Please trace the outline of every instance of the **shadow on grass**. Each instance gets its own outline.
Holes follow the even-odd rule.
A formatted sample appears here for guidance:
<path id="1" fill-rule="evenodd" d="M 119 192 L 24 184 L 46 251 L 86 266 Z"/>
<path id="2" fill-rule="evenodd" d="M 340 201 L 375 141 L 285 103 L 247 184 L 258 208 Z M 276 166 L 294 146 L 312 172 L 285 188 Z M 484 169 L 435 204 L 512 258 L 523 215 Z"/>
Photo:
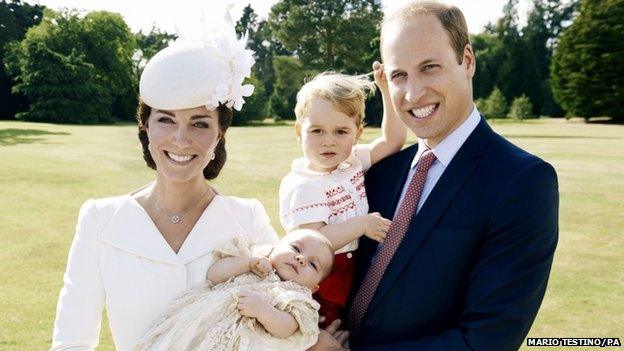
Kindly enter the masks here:
<path id="1" fill-rule="evenodd" d="M 70 133 L 64 132 L 52 132 L 43 130 L 33 129 L 22 129 L 10 128 L 8 129 L 0 129 L 0 146 L 7 146 L 19 144 L 43 142 L 46 139 L 39 136 L 52 135 L 70 135 Z"/>
<path id="2" fill-rule="evenodd" d="M 589 136 L 567 135 L 519 135 L 503 134 L 506 138 L 513 139 L 593 139 L 597 140 L 612 139 L 623 139 L 619 137 L 597 136 Z"/>

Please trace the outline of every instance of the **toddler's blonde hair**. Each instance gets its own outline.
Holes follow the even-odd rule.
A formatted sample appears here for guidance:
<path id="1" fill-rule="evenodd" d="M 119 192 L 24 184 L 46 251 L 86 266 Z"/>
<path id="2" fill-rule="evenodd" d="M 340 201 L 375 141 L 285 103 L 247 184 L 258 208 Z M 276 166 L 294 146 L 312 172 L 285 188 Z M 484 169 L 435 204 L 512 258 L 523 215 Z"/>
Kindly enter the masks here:
<path id="1" fill-rule="evenodd" d="M 311 100 L 318 97 L 326 99 L 331 102 L 336 109 L 350 117 L 355 119 L 356 125 L 359 128 L 363 127 L 365 112 L 365 101 L 368 94 L 374 94 L 375 90 L 375 83 L 370 80 L 367 75 L 360 75 L 354 76 L 328 71 L 318 75 L 304 85 L 297 94 L 297 102 L 295 108 L 295 113 L 298 125 L 308 112 Z"/>

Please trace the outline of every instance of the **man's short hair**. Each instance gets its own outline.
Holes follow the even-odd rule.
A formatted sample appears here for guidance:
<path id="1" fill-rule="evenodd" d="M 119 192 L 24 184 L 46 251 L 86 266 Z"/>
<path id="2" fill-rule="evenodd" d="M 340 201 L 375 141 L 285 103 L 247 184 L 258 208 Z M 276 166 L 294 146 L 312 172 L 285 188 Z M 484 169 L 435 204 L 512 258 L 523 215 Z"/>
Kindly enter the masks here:
<path id="1" fill-rule="evenodd" d="M 448 33 L 451 46 L 455 52 L 459 64 L 463 63 L 463 55 L 466 45 L 470 43 L 470 38 L 465 19 L 460 9 L 453 5 L 443 3 L 435 1 L 413 1 L 384 16 L 381 27 L 381 43 L 382 47 L 384 38 L 383 29 L 386 24 L 399 20 L 408 22 L 409 20 L 421 15 L 433 14 L 439 19 L 443 27 Z"/>

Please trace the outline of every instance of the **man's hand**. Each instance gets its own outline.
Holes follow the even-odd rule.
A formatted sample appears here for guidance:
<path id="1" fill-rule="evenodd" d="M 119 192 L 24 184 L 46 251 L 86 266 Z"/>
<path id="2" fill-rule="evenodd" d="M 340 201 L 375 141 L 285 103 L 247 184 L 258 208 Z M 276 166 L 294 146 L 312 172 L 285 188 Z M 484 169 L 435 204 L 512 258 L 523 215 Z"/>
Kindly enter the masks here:
<path id="1" fill-rule="evenodd" d="M 349 333 L 344 330 L 337 330 L 341 323 L 342 322 L 338 319 L 332 322 L 326 329 L 320 331 L 317 342 L 317 343 L 306 351 L 342 351 L 349 349 L 342 346 L 347 344 Z"/>
<path id="2" fill-rule="evenodd" d="M 365 230 L 364 234 L 371 239 L 381 243 L 383 242 L 390 227 L 391 221 L 383 217 L 377 212 L 363 216 L 365 219 Z"/>
<path id="3" fill-rule="evenodd" d="M 272 267 L 270 261 L 265 257 L 254 257 L 250 259 L 249 266 L 250 271 L 260 277 L 263 278 L 267 276 Z"/>
<path id="4" fill-rule="evenodd" d="M 255 292 L 247 291 L 238 293 L 238 301 L 237 306 L 239 313 L 244 316 L 256 318 L 266 313 L 272 306 L 259 294 Z"/>

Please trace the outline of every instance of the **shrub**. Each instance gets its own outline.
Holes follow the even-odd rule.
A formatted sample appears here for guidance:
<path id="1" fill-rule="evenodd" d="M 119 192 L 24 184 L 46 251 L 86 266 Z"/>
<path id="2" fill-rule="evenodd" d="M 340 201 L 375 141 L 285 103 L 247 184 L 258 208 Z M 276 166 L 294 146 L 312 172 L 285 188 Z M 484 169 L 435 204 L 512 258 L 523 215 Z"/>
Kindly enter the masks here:
<path id="1" fill-rule="evenodd" d="M 522 96 L 514 99 L 511 106 L 510 110 L 507 116 L 509 118 L 520 119 L 520 120 L 529 118 L 533 118 L 532 110 L 533 106 L 530 100 L 527 96 L 523 94 Z"/>

